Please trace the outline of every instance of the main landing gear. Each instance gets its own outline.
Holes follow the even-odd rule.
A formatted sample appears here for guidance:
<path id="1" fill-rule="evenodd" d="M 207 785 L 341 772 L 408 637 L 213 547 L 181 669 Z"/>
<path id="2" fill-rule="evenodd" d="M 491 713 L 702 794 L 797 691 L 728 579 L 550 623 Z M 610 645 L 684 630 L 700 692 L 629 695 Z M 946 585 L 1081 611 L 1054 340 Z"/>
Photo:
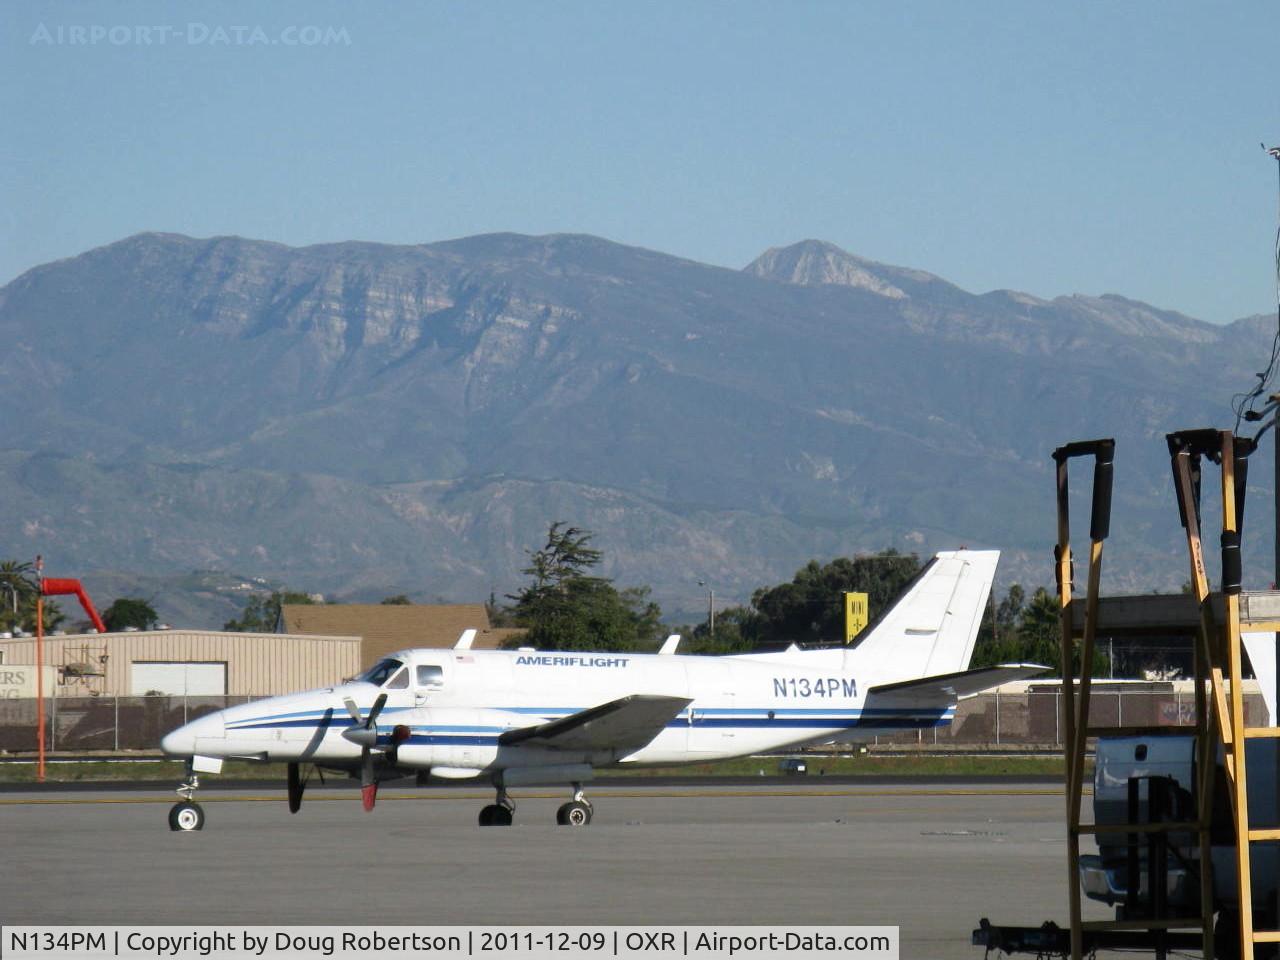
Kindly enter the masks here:
<path id="1" fill-rule="evenodd" d="M 205 815 L 202 807 L 192 799 L 199 784 L 198 777 L 189 760 L 186 766 L 186 778 L 175 791 L 184 799 L 171 808 L 168 816 L 171 831 L 189 832 L 203 829 L 205 820 Z"/>
<path id="2" fill-rule="evenodd" d="M 573 799 L 558 808 L 556 816 L 556 824 L 576 827 L 587 826 L 592 820 L 593 808 L 585 796 L 581 783 L 573 783 Z M 499 786 L 495 803 L 484 807 L 480 812 L 478 820 L 480 826 L 508 826 L 512 824 L 515 805 L 503 786 Z"/>
<path id="3" fill-rule="evenodd" d="M 508 826 L 512 824 L 515 805 L 507 793 L 504 787 L 499 786 L 495 803 L 482 808 L 479 815 L 479 826 Z"/>
<path id="4" fill-rule="evenodd" d="M 557 811 L 557 824 L 577 827 L 586 826 L 591 822 L 593 811 L 591 804 L 586 798 L 581 783 L 574 782 L 573 786 L 573 799 L 560 807 Z"/>

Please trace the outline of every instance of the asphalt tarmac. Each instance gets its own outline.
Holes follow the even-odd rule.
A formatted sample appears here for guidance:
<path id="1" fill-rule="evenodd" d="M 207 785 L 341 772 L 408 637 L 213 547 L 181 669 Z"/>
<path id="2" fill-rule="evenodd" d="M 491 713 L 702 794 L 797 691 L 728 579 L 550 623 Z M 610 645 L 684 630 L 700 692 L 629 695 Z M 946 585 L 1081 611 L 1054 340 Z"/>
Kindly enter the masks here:
<path id="1" fill-rule="evenodd" d="M 7 868 L 0 872 L 0 918 L 10 924 L 662 924 L 899 925 L 904 960 L 976 960 L 984 955 L 969 939 L 981 916 L 1003 925 L 1035 925 L 1068 917 L 1062 789 L 1041 783 L 852 785 L 808 782 L 781 784 L 598 787 L 589 791 L 596 817 L 586 829 L 555 826 L 555 809 L 568 795 L 540 788 L 513 792 L 518 805 L 514 826 L 479 828 L 475 818 L 492 791 L 384 788 L 375 812 L 365 814 L 352 791 L 309 790 L 300 814 L 290 815 L 280 792 L 259 789 L 207 791 L 198 796 L 208 818 L 202 832 L 173 833 L 166 824 L 174 794 L 152 790 L 6 792 L 0 796 L 0 839 Z M 1089 916 L 1104 920 L 1110 911 L 1090 903 Z"/>

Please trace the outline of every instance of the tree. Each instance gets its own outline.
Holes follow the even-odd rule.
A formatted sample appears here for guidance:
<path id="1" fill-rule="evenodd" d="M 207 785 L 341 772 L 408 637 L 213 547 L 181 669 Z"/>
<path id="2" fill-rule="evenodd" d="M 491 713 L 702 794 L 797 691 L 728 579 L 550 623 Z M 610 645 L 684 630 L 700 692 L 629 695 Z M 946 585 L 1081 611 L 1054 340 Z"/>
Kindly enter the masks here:
<path id="1" fill-rule="evenodd" d="M 691 654 L 726 655 L 749 652 L 755 648 L 760 631 L 761 616 L 750 607 L 734 606 L 716 611 L 716 625 L 714 637 L 710 635 L 708 622 L 704 620 L 695 626 L 679 628 L 683 638 L 679 652 Z"/>
<path id="2" fill-rule="evenodd" d="M 1024 588 L 1019 583 L 1014 583 L 1010 587 L 1004 600 L 1000 602 L 995 615 L 995 624 L 999 632 L 1003 633 L 1014 630 L 1018 619 L 1021 614 L 1026 601 Z"/>
<path id="3" fill-rule="evenodd" d="M 884 608 L 896 599 L 921 569 L 917 555 L 902 555 L 891 549 L 875 555 L 836 559 L 823 566 L 814 559 L 797 571 L 790 583 L 757 590 L 752 596 L 752 606 L 759 616 L 757 641 L 766 644 L 827 641 L 837 642 L 844 640 L 844 612 L 842 596 L 843 592 L 864 592 L 868 594 L 870 616 L 874 620 Z"/>
<path id="4" fill-rule="evenodd" d="M 528 586 L 508 598 L 515 601 L 510 613 L 516 624 L 528 630 L 519 643 L 543 649 L 621 651 L 651 649 L 656 643 L 661 630 L 661 608 L 649 599 L 649 587 L 636 587 L 618 591 L 609 580 L 588 572 L 602 561 L 602 552 L 589 546 L 592 533 L 556 520 L 550 525 L 545 546 L 537 551 L 529 551 L 530 564 L 521 571 L 532 579 Z"/>
<path id="5" fill-rule="evenodd" d="M 411 600 L 404 594 L 395 595 L 387 597 L 380 601 L 381 605 L 412 605 Z"/>
<path id="6" fill-rule="evenodd" d="M 1037 663 L 1052 668 L 1044 677 L 1061 676 L 1061 630 L 1058 599 L 1043 587 L 1037 588 L 1029 601 L 1025 601 L 1025 590 L 1015 583 L 997 607 L 993 625 L 990 608 L 986 611 L 972 660 L 972 667 L 990 666 L 1002 663 Z M 1106 676 L 1108 667 L 1106 654 L 1100 648 L 1095 650 L 1091 672 L 1093 676 Z M 1078 673 L 1080 650 L 1077 646 L 1075 669 Z"/>
<path id="7" fill-rule="evenodd" d="M 43 605 L 42 621 L 44 631 L 51 631 L 59 629 L 67 620 L 67 616 L 61 609 L 57 602 L 51 599 L 45 599 Z M 30 615 L 31 631 L 35 626 L 35 615 L 33 611 Z M 34 599 L 31 606 L 34 608 Z"/>
<path id="8" fill-rule="evenodd" d="M 1059 601 L 1041 586 L 1019 613 L 1016 629 L 1017 634 L 1019 659 L 1025 662 L 1032 662 L 1054 667 L 1054 673 L 1061 675 L 1061 626 Z"/>
<path id="9" fill-rule="evenodd" d="M 970 665 L 975 668 L 1022 661 L 1017 630 L 1017 622 L 1025 603 L 1025 589 L 1015 582 L 1009 589 L 1005 597 L 995 608 L 994 615 L 991 602 L 985 607 Z M 992 601 L 996 598 L 993 590 Z"/>
<path id="10" fill-rule="evenodd" d="M 158 621 L 158 615 L 149 602 L 140 598 L 123 597 L 115 600 L 104 612 L 102 616 L 103 621 L 109 631 L 118 632 L 127 627 L 135 627 L 141 630 L 152 630 Z"/>
<path id="11" fill-rule="evenodd" d="M 18 628 L 25 629 L 24 625 L 27 621 L 25 614 L 29 609 L 34 619 L 34 602 L 38 594 L 38 588 L 33 576 L 33 563 L 10 560 L 0 561 L 0 629 L 11 630 Z"/>
<path id="12" fill-rule="evenodd" d="M 508 606 L 499 604 L 492 590 L 485 605 L 491 626 L 498 628 L 511 628 L 517 626 L 513 610 Z"/>
<path id="13" fill-rule="evenodd" d="M 249 599 L 242 611 L 240 618 L 227 621 L 222 627 L 226 631 L 268 633 L 276 631 L 279 623 L 283 605 L 314 604 L 316 601 L 306 593 L 285 590 L 275 591 L 268 595 L 256 594 Z"/>

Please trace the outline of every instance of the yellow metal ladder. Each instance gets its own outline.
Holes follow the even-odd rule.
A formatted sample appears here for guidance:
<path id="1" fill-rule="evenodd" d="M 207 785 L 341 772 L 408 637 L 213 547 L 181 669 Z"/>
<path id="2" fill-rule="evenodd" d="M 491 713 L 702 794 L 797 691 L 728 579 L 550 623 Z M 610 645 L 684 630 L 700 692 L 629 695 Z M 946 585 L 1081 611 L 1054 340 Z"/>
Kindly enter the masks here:
<path id="1" fill-rule="evenodd" d="M 1118 733 L 1116 729 L 1090 727 L 1089 718 L 1092 666 L 1097 630 L 1103 544 L 1109 533 L 1113 466 L 1115 443 L 1109 439 L 1072 443 L 1055 450 L 1058 526 L 1058 541 L 1055 553 L 1061 624 L 1061 662 L 1062 676 L 1061 721 L 1066 769 L 1066 805 L 1070 907 L 1070 943 L 1072 960 L 1083 960 L 1085 932 L 1120 931 L 1150 931 L 1159 943 L 1164 930 L 1199 929 L 1205 958 L 1213 956 L 1212 895 L 1209 823 L 1212 800 L 1212 771 L 1216 740 L 1211 740 L 1204 682 L 1197 683 L 1196 703 L 1197 795 L 1198 818 L 1192 822 L 1141 823 L 1090 825 L 1081 824 L 1081 804 L 1086 750 L 1089 738 L 1100 733 Z M 1201 882 L 1201 908 L 1199 917 L 1157 916 L 1083 922 L 1079 869 L 1081 836 L 1120 833 L 1132 837 L 1195 832 L 1199 838 Z M 1089 455 L 1095 457 L 1090 525 L 1089 571 L 1080 648 L 1079 693 L 1075 691 L 1076 630 L 1072 599 L 1073 560 L 1070 543 L 1068 460 Z M 1197 679 L 1203 681 L 1208 660 L 1197 647 L 1196 665 Z"/>
<path id="2" fill-rule="evenodd" d="M 1236 878 L 1240 920 L 1240 957 L 1253 960 L 1255 944 L 1280 942 L 1280 930 L 1255 930 L 1250 849 L 1254 842 L 1280 841 L 1280 829 L 1250 829 L 1246 745 L 1249 738 L 1280 737 L 1280 727 L 1246 727 L 1243 697 L 1241 640 L 1242 568 L 1240 550 L 1247 458 L 1257 446 L 1254 441 L 1235 437 L 1231 432 L 1202 430 L 1171 434 L 1168 439 L 1180 513 L 1186 533 L 1191 566 L 1191 590 L 1201 609 L 1200 646 L 1209 664 L 1209 679 L 1218 736 L 1213 744 L 1214 754 L 1221 744 L 1234 825 Z M 1211 594 L 1205 568 L 1199 516 L 1199 468 L 1202 455 L 1221 466 L 1222 538 L 1221 603 Z M 1257 630 L 1277 630 L 1280 624 L 1250 616 L 1250 625 Z M 1206 764 L 1217 761 L 1206 756 Z"/>

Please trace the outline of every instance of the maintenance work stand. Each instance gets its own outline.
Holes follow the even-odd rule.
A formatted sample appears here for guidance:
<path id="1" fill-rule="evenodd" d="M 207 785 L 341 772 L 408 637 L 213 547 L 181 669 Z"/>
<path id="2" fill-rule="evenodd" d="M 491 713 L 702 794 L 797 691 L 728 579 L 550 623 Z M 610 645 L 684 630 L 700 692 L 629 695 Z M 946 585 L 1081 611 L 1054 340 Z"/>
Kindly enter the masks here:
<path id="1" fill-rule="evenodd" d="M 1226 431 L 1205 429 L 1170 433 L 1167 438 L 1179 516 L 1188 550 L 1190 594 L 1099 598 L 1104 541 L 1109 535 L 1115 443 L 1111 438 L 1070 443 L 1055 450 L 1057 519 L 1055 566 L 1061 626 L 1061 726 L 1064 746 L 1069 918 L 1065 928 L 1049 921 L 1039 927 L 998 927 L 983 918 L 971 941 L 988 951 L 1080 960 L 1101 950 L 1151 951 L 1161 960 L 1174 951 L 1198 951 L 1205 959 L 1270 957 L 1280 941 L 1280 930 L 1256 928 L 1253 845 L 1280 842 L 1280 829 L 1250 829 L 1246 747 L 1249 740 L 1280 737 L 1280 727 L 1246 726 L 1242 682 L 1241 631 L 1280 633 L 1280 591 L 1242 591 L 1241 539 L 1248 460 L 1257 442 Z M 1091 666 L 1099 633 L 1103 636 L 1160 636 L 1187 644 L 1193 654 L 1195 689 L 1193 725 L 1137 728 L 1090 724 Z M 1128 822 L 1081 823 L 1086 755 L 1095 737 L 1193 737 L 1195 785 L 1190 797 L 1180 799 L 1168 778 L 1136 777 L 1128 782 Z M 1113 921 L 1082 920 L 1081 837 L 1090 837 L 1127 850 L 1125 899 Z M 1073 597 L 1073 557 L 1070 539 L 1068 469 L 1070 460 L 1091 456 L 1094 461 L 1086 594 Z M 1205 566 L 1201 521 L 1201 471 L 1205 460 L 1221 468 L 1220 590 L 1211 590 Z M 1199 911 L 1169 904 L 1171 863 L 1199 882 Z M 1214 847 L 1221 865 L 1225 846 L 1235 869 L 1233 898 L 1215 898 Z M 1274 928 L 1279 911 L 1273 901 L 1262 907 Z M 1259 783 L 1261 793 L 1280 794 L 1277 783 Z"/>

